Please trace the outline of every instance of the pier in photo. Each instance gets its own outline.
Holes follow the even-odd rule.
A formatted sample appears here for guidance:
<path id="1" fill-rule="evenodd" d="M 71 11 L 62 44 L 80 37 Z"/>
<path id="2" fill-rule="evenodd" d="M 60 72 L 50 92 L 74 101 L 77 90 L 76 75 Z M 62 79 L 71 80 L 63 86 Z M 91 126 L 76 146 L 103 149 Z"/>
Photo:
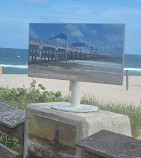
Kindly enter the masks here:
<path id="1" fill-rule="evenodd" d="M 62 61 L 66 61 L 66 62 L 70 60 L 88 60 L 103 59 L 107 59 L 111 56 L 110 55 L 101 53 L 96 53 L 98 52 L 87 49 L 83 49 L 73 46 L 68 46 L 57 43 L 52 43 L 47 40 L 34 39 L 30 39 L 29 42 L 29 62 L 30 64 L 43 63 L 55 62 Z"/>

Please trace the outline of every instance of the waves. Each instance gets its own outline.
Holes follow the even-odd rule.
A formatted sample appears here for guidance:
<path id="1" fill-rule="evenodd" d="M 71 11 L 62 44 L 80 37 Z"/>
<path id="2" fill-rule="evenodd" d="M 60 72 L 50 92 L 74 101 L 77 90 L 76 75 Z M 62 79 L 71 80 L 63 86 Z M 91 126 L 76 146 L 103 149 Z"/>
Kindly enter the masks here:
<path id="1" fill-rule="evenodd" d="M 134 71 L 141 72 L 141 68 L 124 68 L 125 72 L 126 70 L 130 71 Z"/>
<path id="2" fill-rule="evenodd" d="M 9 68 L 13 68 L 24 69 L 28 69 L 28 65 L 16 65 L 4 64 L 0 64 L 0 67 Z"/>
<path id="3" fill-rule="evenodd" d="M 73 64 L 74 63 L 82 65 L 90 66 L 103 67 L 115 68 L 120 69 L 118 68 L 122 68 L 122 64 L 114 63 L 110 62 L 108 62 L 100 61 L 102 62 L 98 61 L 86 61 L 80 60 L 77 60 L 73 61 L 68 61 Z"/>
<path id="4" fill-rule="evenodd" d="M 28 69 L 28 65 L 19 65 L 5 64 L 0 64 L 0 67 L 9 68 L 15 68 L 24 69 Z M 141 68 L 135 68 L 129 67 L 131 68 L 124 68 L 124 71 L 128 70 L 129 71 L 136 71 L 141 72 Z"/>

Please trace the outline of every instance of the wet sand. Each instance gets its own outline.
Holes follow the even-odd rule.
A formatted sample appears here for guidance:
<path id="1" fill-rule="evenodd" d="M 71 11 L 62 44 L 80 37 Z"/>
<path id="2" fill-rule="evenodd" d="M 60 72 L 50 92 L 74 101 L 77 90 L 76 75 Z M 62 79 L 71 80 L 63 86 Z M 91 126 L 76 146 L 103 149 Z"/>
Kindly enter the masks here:
<path id="1" fill-rule="evenodd" d="M 71 80 L 86 82 L 102 83 L 109 84 L 114 84 L 121 85 L 122 83 L 122 72 L 113 74 L 112 72 L 106 70 L 104 71 L 97 71 L 91 70 L 89 71 L 77 69 L 77 70 L 70 69 L 66 69 L 53 67 L 48 66 L 48 68 L 46 65 L 32 64 L 34 65 L 29 65 L 28 69 L 29 71 L 29 76 L 39 77 L 43 78 L 56 79 Z M 114 72 L 118 71 L 117 70 L 116 68 Z"/>

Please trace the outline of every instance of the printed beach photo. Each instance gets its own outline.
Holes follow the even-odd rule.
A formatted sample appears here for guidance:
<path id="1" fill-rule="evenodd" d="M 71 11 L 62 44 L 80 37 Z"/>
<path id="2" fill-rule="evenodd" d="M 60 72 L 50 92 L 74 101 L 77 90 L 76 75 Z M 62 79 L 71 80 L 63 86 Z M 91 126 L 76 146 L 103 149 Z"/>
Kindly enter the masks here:
<path id="1" fill-rule="evenodd" d="M 76 153 L 75 143 L 77 139 L 77 127 L 73 125 L 67 123 L 61 122 L 63 121 L 58 121 L 32 114 L 32 115 L 29 116 L 28 121 L 28 140 L 27 147 L 28 149 L 26 155 L 27 158 L 70 158 L 74 158 L 74 157 Z"/>
<path id="2" fill-rule="evenodd" d="M 31 77 L 37 77 L 54 79 L 73 80 L 75 81 L 90 82 L 121 85 L 123 81 L 123 60 L 124 44 L 125 24 L 77 24 L 73 23 L 61 24 L 51 23 L 37 24 L 32 23 L 29 27 L 29 56 L 28 60 L 29 66 L 28 75 Z"/>

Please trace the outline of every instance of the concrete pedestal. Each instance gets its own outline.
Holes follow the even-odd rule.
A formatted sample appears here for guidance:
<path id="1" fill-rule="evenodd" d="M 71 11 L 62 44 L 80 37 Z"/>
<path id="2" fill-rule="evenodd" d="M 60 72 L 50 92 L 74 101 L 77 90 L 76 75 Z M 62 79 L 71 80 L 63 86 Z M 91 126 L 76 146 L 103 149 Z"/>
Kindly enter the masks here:
<path id="1" fill-rule="evenodd" d="M 77 113 L 57 111 L 52 109 L 52 105 L 57 103 L 42 103 L 38 104 L 31 104 L 27 107 L 26 111 L 25 134 L 25 139 L 24 158 L 39 157 L 43 158 L 46 157 L 50 158 L 54 156 L 56 158 L 81 158 L 81 153 L 75 146 L 75 142 L 80 140 L 97 132 L 103 129 L 122 134 L 129 136 L 131 136 L 131 130 L 129 118 L 127 116 L 105 111 L 100 110 L 96 112 L 84 113 Z M 61 102 L 60 104 L 66 104 Z"/>

